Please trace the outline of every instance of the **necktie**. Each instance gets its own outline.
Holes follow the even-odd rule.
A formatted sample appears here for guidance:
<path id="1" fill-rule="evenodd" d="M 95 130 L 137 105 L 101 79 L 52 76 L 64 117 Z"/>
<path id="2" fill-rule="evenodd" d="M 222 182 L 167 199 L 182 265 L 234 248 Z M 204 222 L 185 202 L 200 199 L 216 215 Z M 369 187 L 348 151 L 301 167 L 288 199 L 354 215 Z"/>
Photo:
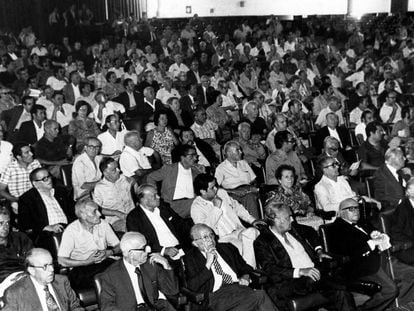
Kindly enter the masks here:
<path id="1" fill-rule="evenodd" d="M 284 237 L 285 242 L 289 247 L 293 248 L 293 246 L 288 239 L 287 235 L 286 234 L 282 237 Z"/>
<path id="2" fill-rule="evenodd" d="M 60 311 L 60 309 L 55 299 L 51 293 L 50 292 L 47 285 L 44 288 L 46 300 L 46 304 L 48 309 L 48 311 Z"/>
<path id="3" fill-rule="evenodd" d="M 228 274 L 224 272 L 221 266 L 217 260 L 217 257 L 215 257 L 213 263 L 215 269 L 217 273 L 218 274 L 222 276 L 222 280 L 224 284 L 232 284 L 233 282 L 232 277 Z"/>
<path id="4" fill-rule="evenodd" d="M 400 173 L 396 173 L 398 174 L 398 181 L 401 186 L 403 186 L 403 178 Z"/>
<path id="5" fill-rule="evenodd" d="M 152 307 L 152 303 L 149 300 L 146 292 L 145 289 L 143 281 L 142 274 L 139 268 L 138 267 L 135 269 L 135 273 L 137 274 L 138 279 L 138 283 L 141 294 L 145 303 L 148 307 Z"/>

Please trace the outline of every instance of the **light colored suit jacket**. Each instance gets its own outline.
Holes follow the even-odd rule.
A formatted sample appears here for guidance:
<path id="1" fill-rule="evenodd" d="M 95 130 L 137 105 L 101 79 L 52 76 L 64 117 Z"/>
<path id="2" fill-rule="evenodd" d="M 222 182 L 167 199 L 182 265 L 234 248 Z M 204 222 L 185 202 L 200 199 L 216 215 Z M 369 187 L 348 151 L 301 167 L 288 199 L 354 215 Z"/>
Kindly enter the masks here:
<path id="1" fill-rule="evenodd" d="M 26 276 L 16 282 L 7 289 L 4 296 L 5 306 L 1 311 L 38 311 L 42 310 L 41 303 L 33 283 L 30 277 Z M 78 300 L 75 293 L 71 287 L 67 277 L 62 275 L 56 275 L 52 285 L 57 297 L 55 297 L 59 305 L 61 311 L 82 311 L 85 309 L 80 306 L 79 298 Z"/>

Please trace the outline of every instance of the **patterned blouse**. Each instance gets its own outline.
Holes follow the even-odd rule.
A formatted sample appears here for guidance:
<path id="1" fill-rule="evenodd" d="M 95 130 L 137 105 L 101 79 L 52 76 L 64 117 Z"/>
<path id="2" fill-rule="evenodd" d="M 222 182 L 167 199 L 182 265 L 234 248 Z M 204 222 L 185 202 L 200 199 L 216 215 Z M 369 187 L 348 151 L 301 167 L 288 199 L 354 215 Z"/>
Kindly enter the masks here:
<path id="1" fill-rule="evenodd" d="M 153 130 L 153 136 L 151 144 L 151 148 L 158 152 L 160 154 L 162 161 L 163 165 L 168 164 L 172 164 L 172 159 L 171 152 L 174 147 L 174 141 L 173 134 L 170 129 L 166 128 L 163 133 L 161 132 L 156 129 Z"/>
<path id="2" fill-rule="evenodd" d="M 266 197 L 266 204 L 272 201 L 282 202 L 285 205 L 289 207 L 294 215 L 306 216 L 307 213 L 314 211 L 313 205 L 309 197 L 304 193 L 299 185 L 295 185 L 292 189 L 292 193 L 288 193 L 284 188 L 279 186 L 276 190 L 269 192 Z"/>

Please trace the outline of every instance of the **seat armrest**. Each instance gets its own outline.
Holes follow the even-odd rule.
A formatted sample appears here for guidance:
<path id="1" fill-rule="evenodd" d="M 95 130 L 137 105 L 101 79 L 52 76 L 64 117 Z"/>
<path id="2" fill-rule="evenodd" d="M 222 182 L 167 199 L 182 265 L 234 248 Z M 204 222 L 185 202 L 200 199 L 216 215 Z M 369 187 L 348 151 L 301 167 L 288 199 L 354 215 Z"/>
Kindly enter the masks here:
<path id="1" fill-rule="evenodd" d="M 181 293 L 177 294 L 179 295 L 171 296 L 169 296 L 167 297 L 169 302 L 171 302 L 178 310 L 179 306 L 187 304 L 187 297 Z"/>
<path id="2" fill-rule="evenodd" d="M 377 293 L 381 290 L 382 286 L 374 282 L 366 281 L 355 281 L 350 283 L 346 284 L 346 289 L 350 292 L 355 292 L 363 294 L 370 296 L 372 296 Z"/>
<path id="3" fill-rule="evenodd" d="M 204 293 L 200 293 L 194 292 L 187 288 L 183 287 L 181 287 L 180 292 L 187 297 L 187 300 L 197 304 L 200 304 L 205 300 Z"/>
<path id="4" fill-rule="evenodd" d="M 320 217 L 324 220 L 329 220 L 336 216 L 336 212 L 334 211 L 326 211 L 318 209 L 315 209 L 314 214 L 315 212 L 315 215 Z"/>

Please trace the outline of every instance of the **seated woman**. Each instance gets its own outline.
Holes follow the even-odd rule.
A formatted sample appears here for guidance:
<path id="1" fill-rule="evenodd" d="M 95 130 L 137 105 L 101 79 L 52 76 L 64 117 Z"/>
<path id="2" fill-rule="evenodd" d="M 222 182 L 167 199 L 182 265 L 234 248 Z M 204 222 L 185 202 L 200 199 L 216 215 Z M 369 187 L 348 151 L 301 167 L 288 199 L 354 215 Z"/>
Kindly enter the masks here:
<path id="1" fill-rule="evenodd" d="M 159 153 L 161 157 L 163 165 L 172 164 L 172 159 L 171 152 L 173 148 L 179 144 L 178 140 L 171 129 L 168 126 L 168 112 L 164 110 L 160 110 L 155 112 L 154 117 L 154 124 L 157 126 L 149 132 L 144 145 L 153 149 Z"/>
<path id="2" fill-rule="evenodd" d="M 226 159 L 221 163 L 220 163 L 216 169 L 215 175 L 218 185 L 224 188 L 230 196 L 240 202 L 254 218 L 259 218 L 258 205 L 258 190 L 255 186 L 256 180 L 256 175 L 246 161 L 242 159 L 242 150 L 240 144 L 234 140 L 227 142 L 224 146 L 224 154 Z"/>
<path id="3" fill-rule="evenodd" d="M 70 122 L 68 126 L 68 134 L 73 136 L 76 140 L 76 147 L 77 153 L 81 153 L 85 144 L 85 139 L 89 137 L 96 137 L 100 134 L 100 130 L 97 124 L 94 119 L 88 117 L 92 111 L 91 106 L 85 101 L 81 100 L 76 103 L 75 107 L 76 113 L 76 117 L 72 120 Z"/>
<path id="4" fill-rule="evenodd" d="M 296 176 L 294 167 L 289 165 L 281 164 L 276 171 L 275 176 L 278 181 L 279 185 L 276 189 L 268 193 L 266 199 L 266 205 L 271 201 L 281 202 L 291 210 L 293 216 L 298 223 L 312 227 L 316 230 L 323 224 L 323 220 L 319 217 L 314 215 L 314 211 L 313 204 L 310 199 L 302 190 L 300 185 L 296 183 L 297 176 Z"/>
<path id="5" fill-rule="evenodd" d="M 105 77 L 107 81 L 107 82 L 103 90 L 108 97 L 109 101 L 116 97 L 120 94 L 125 91 L 121 83 L 117 83 L 117 79 L 116 75 L 113 71 L 109 71 L 106 75 Z"/>
<path id="6" fill-rule="evenodd" d="M 262 182 L 264 182 L 264 177 L 261 168 L 263 166 L 266 159 L 266 151 L 264 147 L 260 142 L 261 135 L 258 133 L 251 133 L 251 126 L 248 122 L 243 122 L 238 125 L 238 130 L 239 136 L 236 140 L 240 145 L 243 151 L 244 159 L 252 168 L 256 175 L 262 177 Z"/>

